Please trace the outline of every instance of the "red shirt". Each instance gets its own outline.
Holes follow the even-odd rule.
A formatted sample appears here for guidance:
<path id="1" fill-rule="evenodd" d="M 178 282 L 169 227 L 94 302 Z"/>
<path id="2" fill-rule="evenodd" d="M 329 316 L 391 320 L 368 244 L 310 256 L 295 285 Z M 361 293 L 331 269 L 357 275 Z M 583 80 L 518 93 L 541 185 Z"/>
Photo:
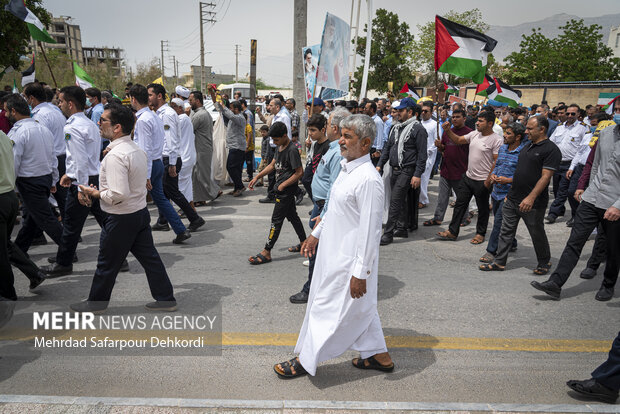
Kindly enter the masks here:
<path id="1" fill-rule="evenodd" d="M 10 122 L 6 116 L 6 112 L 3 110 L 1 111 L 0 112 L 0 130 L 2 130 L 5 134 L 9 134 L 8 133 L 11 128 Z"/>
<path id="2" fill-rule="evenodd" d="M 457 145 L 453 143 L 444 130 L 441 142 L 445 147 L 443 155 L 440 173 L 440 176 L 450 180 L 460 180 L 467 170 L 468 166 L 469 145 Z M 452 132 L 459 136 L 463 136 L 473 131 L 469 127 L 465 126 L 459 129 L 451 128 Z"/>

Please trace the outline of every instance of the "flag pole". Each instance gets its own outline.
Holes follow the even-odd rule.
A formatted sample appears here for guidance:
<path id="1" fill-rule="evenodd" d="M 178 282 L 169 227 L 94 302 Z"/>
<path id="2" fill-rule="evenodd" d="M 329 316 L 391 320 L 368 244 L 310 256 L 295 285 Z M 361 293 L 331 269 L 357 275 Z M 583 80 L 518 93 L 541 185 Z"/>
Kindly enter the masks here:
<path id="1" fill-rule="evenodd" d="M 54 83 L 54 87 L 57 89 L 58 88 L 56 80 L 49 62 L 47 58 L 46 54 L 43 47 L 40 40 L 39 42 L 38 40 L 39 47 L 41 48 L 42 54 L 50 72 L 52 79 Z"/>
<path id="2" fill-rule="evenodd" d="M 436 127 L 437 131 L 436 133 L 437 139 L 442 139 L 439 135 L 440 129 L 440 114 L 439 107 L 438 105 L 436 120 L 437 120 Z M 435 83 L 436 89 L 435 87 L 436 97 L 439 105 L 438 92 L 438 72 L 439 71 L 435 70 Z"/>

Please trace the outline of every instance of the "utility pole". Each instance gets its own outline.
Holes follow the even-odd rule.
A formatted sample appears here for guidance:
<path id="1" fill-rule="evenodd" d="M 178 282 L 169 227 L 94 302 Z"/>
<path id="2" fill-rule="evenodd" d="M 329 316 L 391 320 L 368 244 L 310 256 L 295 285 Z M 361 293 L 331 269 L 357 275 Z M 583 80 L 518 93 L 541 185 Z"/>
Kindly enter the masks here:
<path id="1" fill-rule="evenodd" d="M 351 68 L 350 68 L 352 75 L 355 73 L 356 69 L 355 64 L 356 66 L 357 48 L 358 39 L 359 25 L 360 14 L 361 4 L 361 0 L 357 0 L 358 1 L 357 10 L 357 15 L 355 27 L 354 41 L 353 54 L 353 60 Z M 353 11 L 353 4 L 352 6 L 352 13 Z M 351 81 L 353 78 L 353 76 L 351 76 Z"/>
<path id="2" fill-rule="evenodd" d="M 306 92 L 302 54 L 302 48 L 307 45 L 307 0 L 294 0 L 294 31 L 293 54 L 293 96 L 296 102 L 298 112 L 301 114 L 307 101 Z M 300 116 L 299 135 L 300 142 L 305 142 L 305 123 Z"/>
<path id="3" fill-rule="evenodd" d="M 239 80 L 238 74 L 239 56 L 239 49 L 240 45 L 236 44 L 235 45 L 236 64 L 235 78 L 235 82 L 238 82 Z"/>
<path id="4" fill-rule="evenodd" d="M 175 55 L 174 55 L 170 57 L 170 58 L 173 68 L 174 78 L 175 76 L 175 80 L 178 84 L 177 64 L 176 57 Z"/>
<path id="5" fill-rule="evenodd" d="M 217 5 L 215 3 L 211 3 L 199 2 L 200 35 L 200 90 L 204 92 L 205 90 L 205 75 L 204 71 L 205 63 L 204 58 L 205 54 L 204 45 L 204 23 L 207 22 L 216 23 L 215 17 L 216 13 L 212 11 L 212 9 Z M 206 10 L 206 8 L 210 8 L 211 10 Z"/>
<path id="6" fill-rule="evenodd" d="M 164 82 L 164 76 L 165 78 L 164 71 L 165 66 L 164 63 L 164 52 L 170 51 L 167 49 L 169 42 L 167 41 L 162 40 L 160 41 L 161 45 L 161 61 L 160 59 L 161 67 L 161 72 L 162 82 Z M 165 48 L 166 46 L 166 50 Z"/>

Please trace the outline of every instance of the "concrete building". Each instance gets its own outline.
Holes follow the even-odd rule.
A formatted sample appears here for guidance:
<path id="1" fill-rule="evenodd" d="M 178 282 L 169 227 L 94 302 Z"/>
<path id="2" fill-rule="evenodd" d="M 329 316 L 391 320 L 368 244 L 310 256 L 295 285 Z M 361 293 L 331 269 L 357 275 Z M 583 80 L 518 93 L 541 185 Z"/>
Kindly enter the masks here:
<path id="1" fill-rule="evenodd" d="M 111 68 L 117 76 L 121 76 L 123 74 L 122 55 L 124 50 L 119 48 L 97 47 L 82 47 L 84 64 L 93 66 L 98 65 L 105 65 L 109 63 Z"/>
<path id="2" fill-rule="evenodd" d="M 611 27 L 607 46 L 610 47 L 613 51 L 613 56 L 616 57 L 620 57 L 620 26 L 616 27 Z"/>

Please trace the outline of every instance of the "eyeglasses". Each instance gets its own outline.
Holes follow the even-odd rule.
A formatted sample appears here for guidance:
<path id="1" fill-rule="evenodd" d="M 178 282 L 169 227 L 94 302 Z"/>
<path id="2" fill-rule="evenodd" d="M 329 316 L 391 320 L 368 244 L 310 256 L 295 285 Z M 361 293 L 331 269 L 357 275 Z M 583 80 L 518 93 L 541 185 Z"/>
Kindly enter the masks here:
<path id="1" fill-rule="evenodd" d="M 420 112 L 424 113 L 428 113 L 431 111 L 429 110 L 423 110 Z"/>
<path id="2" fill-rule="evenodd" d="M 566 115 L 569 116 L 575 116 L 578 114 L 575 112 L 567 112 Z"/>

